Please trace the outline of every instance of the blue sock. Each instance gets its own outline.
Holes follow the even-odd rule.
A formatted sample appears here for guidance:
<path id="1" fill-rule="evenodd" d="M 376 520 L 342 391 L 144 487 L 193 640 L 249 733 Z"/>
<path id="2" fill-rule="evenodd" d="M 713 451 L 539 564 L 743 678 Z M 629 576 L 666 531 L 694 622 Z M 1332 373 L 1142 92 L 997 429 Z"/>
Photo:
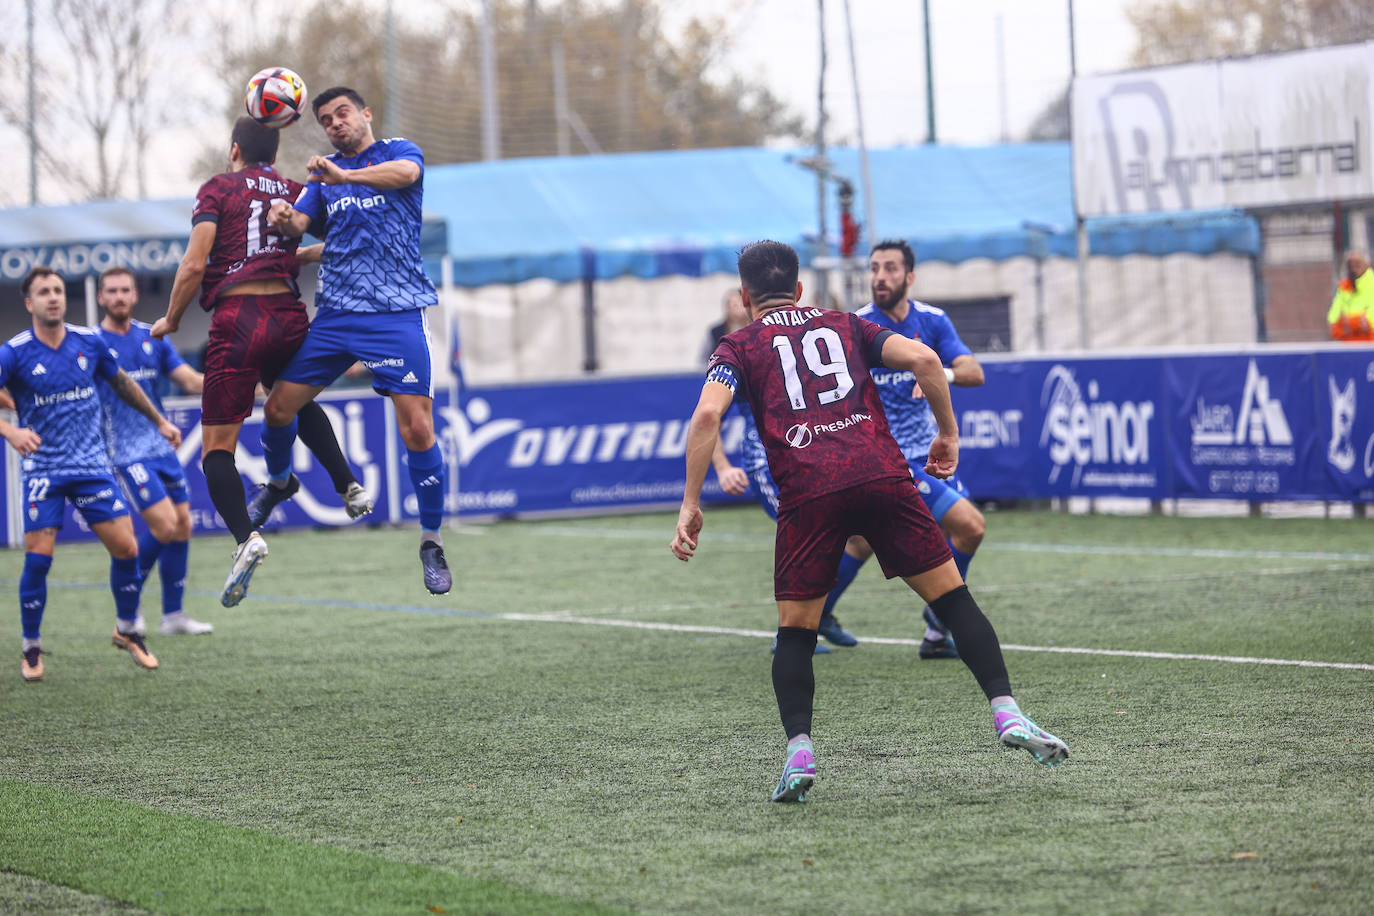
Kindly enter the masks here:
<path id="1" fill-rule="evenodd" d="M 22 634 L 25 639 L 40 639 L 40 627 L 46 603 L 47 592 L 46 579 L 53 562 L 53 557 L 30 552 L 26 552 L 24 565 L 19 584 Z"/>
<path id="2" fill-rule="evenodd" d="M 156 563 L 165 545 L 152 535 L 152 531 L 147 531 L 140 538 L 138 544 L 138 552 L 139 570 L 141 578 L 146 580 L 152 568 Z"/>
<path id="3" fill-rule="evenodd" d="M 121 559 L 111 557 L 110 584 L 115 601 L 117 617 L 121 620 L 130 623 L 134 622 L 138 611 L 141 587 L 137 558 Z"/>
<path id="4" fill-rule="evenodd" d="M 959 572 L 962 578 L 966 581 L 969 566 L 974 555 L 970 553 L 965 553 L 957 549 L 950 541 L 949 546 Z"/>
<path id="5" fill-rule="evenodd" d="M 189 541 L 174 541 L 167 544 L 162 553 L 159 567 L 162 586 L 162 611 L 164 615 L 175 613 L 183 610 L 183 603 L 188 567 Z"/>
<path id="6" fill-rule="evenodd" d="M 822 613 L 823 618 L 831 615 L 836 602 L 853 581 L 866 560 L 858 559 L 845 552 L 841 558 L 838 569 L 836 586 L 828 594 Z"/>
<path id="7" fill-rule="evenodd" d="M 416 494 L 421 526 L 426 531 L 437 532 L 442 523 L 446 493 L 446 472 L 442 452 L 436 443 L 424 452 L 407 449 L 408 470 Z"/>
<path id="8" fill-rule="evenodd" d="M 297 434 L 297 420 L 294 416 L 287 426 L 275 427 L 264 424 L 261 435 L 261 440 L 268 473 L 272 482 L 284 486 L 289 479 L 293 445 Z"/>

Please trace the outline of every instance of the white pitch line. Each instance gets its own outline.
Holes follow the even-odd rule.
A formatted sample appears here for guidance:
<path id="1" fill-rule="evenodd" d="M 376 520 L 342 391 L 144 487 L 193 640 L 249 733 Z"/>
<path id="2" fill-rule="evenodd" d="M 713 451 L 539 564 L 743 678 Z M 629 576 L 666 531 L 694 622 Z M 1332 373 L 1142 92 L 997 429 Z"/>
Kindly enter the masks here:
<path id="1" fill-rule="evenodd" d="M 1122 556 L 1151 556 L 1219 559 L 1282 559 L 1348 562 L 1374 562 L 1374 553 L 1354 552 L 1262 550 L 1191 547 L 1053 544 L 987 541 L 980 547 L 980 551 L 994 551 Z M 587 528 L 549 524 L 531 526 L 534 533 L 561 537 L 656 541 L 663 539 L 663 532 L 628 529 Z M 706 531 L 702 541 L 755 542 L 771 546 L 775 540 L 773 534 Z M 664 529 L 671 538 L 671 530 Z"/>
<path id="2" fill-rule="evenodd" d="M 1329 662 L 1168 652 L 1037 646 L 1003 643 L 1001 649 L 1011 651 L 1144 658 L 1167 660 L 1191 660 L 1246 664 L 1368 671 L 1374 671 L 1374 664 Z M 500 619 L 513 621 L 566 623 L 676 632 L 737 636 L 772 639 L 776 632 L 735 628 L 694 625 L 688 625 L 606 618 L 544 614 L 503 613 L 496 616 Z M 921 641 L 909 638 L 861 637 L 861 643 L 918 647 Z"/>

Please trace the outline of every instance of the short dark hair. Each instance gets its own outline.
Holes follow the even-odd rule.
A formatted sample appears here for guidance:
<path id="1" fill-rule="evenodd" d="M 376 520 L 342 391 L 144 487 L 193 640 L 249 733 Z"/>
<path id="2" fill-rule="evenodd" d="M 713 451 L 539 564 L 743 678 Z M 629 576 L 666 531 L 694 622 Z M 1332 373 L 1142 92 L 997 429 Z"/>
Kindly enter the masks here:
<path id="1" fill-rule="evenodd" d="M 97 290 L 103 290 L 104 285 L 107 278 L 120 275 L 125 275 L 129 276 L 130 280 L 135 282 L 135 289 L 137 285 L 133 272 L 129 268 L 122 266 L 112 266 L 102 271 L 99 275 L 97 285 Z"/>
<path id="2" fill-rule="evenodd" d="M 742 249 L 738 258 L 738 270 L 742 285 L 754 301 L 778 295 L 795 297 L 799 268 L 799 262 L 797 252 L 786 244 L 769 240 L 750 243 Z"/>
<path id="3" fill-rule="evenodd" d="M 361 95 L 356 91 L 348 87 L 336 86 L 327 89 L 317 95 L 312 102 L 312 111 L 318 118 L 318 111 L 324 105 L 340 97 L 347 97 L 354 105 L 360 109 L 367 107 L 366 103 Z"/>
<path id="4" fill-rule="evenodd" d="M 280 139 L 280 131 L 263 125 L 249 117 L 244 116 L 237 119 L 231 134 L 231 141 L 239 145 L 241 157 L 245 163 L 273 163 L 277 155 Z"/>
<path id="5" fill-rule="evenodd" d="M 65 287 L 65 280 L 59 272 L 51 268 L 39 265 L 30 269 L 21 282 L 21 291 L 24 297 L 28 299 L 31 286 L 38 279 L 45 276 L 56 276 L 59 280 L 63 280 Z"/>
<path id="6" fill-rule="evenodd" d="M 914 252 L 910 244 L 903 240 L 897 239 L 887 239 L 873 245 L 870 251 L 870 255 L 879 250 L 898 250 L 902 253 L 907 273 L 914 271 L 915 261 Z"/>

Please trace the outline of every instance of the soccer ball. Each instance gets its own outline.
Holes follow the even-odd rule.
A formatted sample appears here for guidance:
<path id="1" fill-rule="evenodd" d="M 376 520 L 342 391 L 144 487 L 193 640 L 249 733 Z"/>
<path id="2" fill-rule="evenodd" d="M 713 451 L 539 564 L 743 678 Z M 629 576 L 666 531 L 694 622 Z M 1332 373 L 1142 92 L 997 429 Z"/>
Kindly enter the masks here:
<path id="1" fill-rule="evenodd" d="M 298 74 L 288 68 L 270 67 L 260 71 L 249 81 L 245 95 L 245 103 L 249 116 L 265 126 L 272 128 L 282 128 L 296 121 L 301 115 L 307 101 L 307 90 L 304 82 Z"/>

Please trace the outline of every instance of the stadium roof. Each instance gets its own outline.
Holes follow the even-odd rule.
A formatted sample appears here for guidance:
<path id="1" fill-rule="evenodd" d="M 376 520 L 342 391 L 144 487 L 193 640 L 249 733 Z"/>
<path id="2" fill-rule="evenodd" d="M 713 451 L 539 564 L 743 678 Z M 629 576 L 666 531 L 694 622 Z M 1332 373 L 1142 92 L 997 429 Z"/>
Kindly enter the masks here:
<path id="1" fill-rule="evenodd" d="M 799 162 L 805 154 L 757 147 L 512 160 L 429 167 L 426 176 L 425 210 L 434 217 L 423 241 L 431 271 L 437 277 L 436 255 L 447 249 L 452 258 L 454 283 L 472 287 L 547 278 L 559 281 L 733 272 L 739 246 L 764 237 L 793 244 L 807 265 L 815 255 L 817 178 Z M 877 230 L 884 237 L 901 237 L 915 243 L 918 261 L 960 262 L 981 257 L 997 260 L 1034 255 L 1042 243 L 1049 255 L 1073 257 L 1076 252 L 1068 143 L 1044 143 L 977 147 L 923 146 L 870 152 Z M 172 272 L 189 229 L 190 199 L 169 201 L 109 202 L 0 211 L 0 276 L 15 281 L 27 259 L 56 255 L 100 269 L 109 258 L 138 259 L 135 269 Z M 1096 220 L 1088 223 L 1092 252 L 1098 255 L 1258 252 L 1259 236 L 1255 221 L 1236 210 Z M 832 150 L 833 171 L 859 185 L 859 157 L 853 149 Z M 827 191 L 829 233 L 839 233 L 834 183 Z M 864 219 L 862 194 L 856 194 L 855 217 Z M 1028 224 L 1050 227 L 1047 237 Z"/>

